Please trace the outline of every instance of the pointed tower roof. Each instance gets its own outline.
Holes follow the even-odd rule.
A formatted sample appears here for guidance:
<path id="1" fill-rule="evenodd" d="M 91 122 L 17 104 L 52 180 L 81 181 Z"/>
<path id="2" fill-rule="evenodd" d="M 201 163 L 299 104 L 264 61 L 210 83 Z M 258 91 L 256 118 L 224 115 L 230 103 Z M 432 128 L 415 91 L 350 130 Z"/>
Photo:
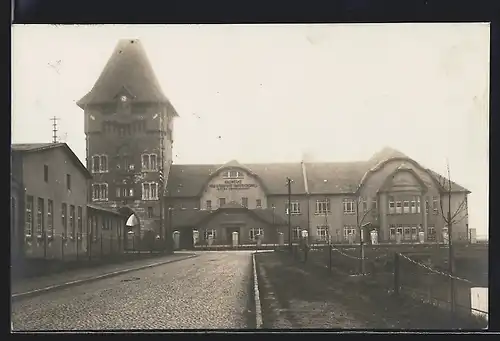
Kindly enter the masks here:
<path id="1" fill-rule="evenodd" d="M 86 105 L 112 103 L 116 101 L 118 96 L 126 94 L 131 97 L 134 102 L 161 103 L 170 103 L 164 94 L 154 72 L 143 47 L 140 41 L 136 39 L 122 39 L 118 43 L 113 53 L 91 91 L 76 103 L 81 109 Z"/>

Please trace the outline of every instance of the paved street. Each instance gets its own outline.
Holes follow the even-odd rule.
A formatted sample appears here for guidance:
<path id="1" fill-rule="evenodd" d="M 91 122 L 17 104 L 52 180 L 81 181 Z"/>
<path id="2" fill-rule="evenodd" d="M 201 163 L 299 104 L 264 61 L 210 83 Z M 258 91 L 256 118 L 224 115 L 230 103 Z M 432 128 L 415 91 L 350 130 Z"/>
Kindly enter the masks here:
<path id="1" fill-rule="evenodd" d="M 252 261 L 251 253 L 243 251 L 242 252 L 198 252 L 201 256 L 126 274 L 44 294 L 12 303 L 12 320 L 15 331 L 28 330 L 90 330 L 113 329 L 155 329 L 246 328 L 253 327 L 250 309 Z"/>

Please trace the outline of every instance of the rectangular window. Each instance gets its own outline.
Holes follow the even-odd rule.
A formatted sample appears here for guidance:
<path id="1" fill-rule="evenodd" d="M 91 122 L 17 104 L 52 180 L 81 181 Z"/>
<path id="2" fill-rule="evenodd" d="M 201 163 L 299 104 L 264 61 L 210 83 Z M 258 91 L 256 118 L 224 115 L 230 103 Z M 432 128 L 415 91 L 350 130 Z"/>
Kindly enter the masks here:
<path id="1" fill-rule="evenodd" d="M 128 195 L 129 197 L 133 197 L 134 195 L 134 189 L 132 188 L 131 187 L 128 191 Z"/>
<path id="2" fill-rule="evenodd" d="M 428 215 L 429 211 L 429 202 L 428 198 L 426 198 L 425 205 L 425 211 Z"/>
<path id="3" fill-rule="evenodd" d="M 427 240 L 430 241 L 435 241 L 436 239 L 436 233 L 435 229 L 433 225 L 428 225 L 427 230 Z"/>
<path id="4" fill-rule="evenodd" d="M 154 213 L 153 208 L 154 207 L 148 207 L 147 210 L 147 214 L 148 218 L 153 218 Z"/>
<path id="5" fill-rule="evenodd" d="M 45 182 L 49 182 L 49 169 L 48 165 L 44 165 L 44 180 Z"/>
<path id="6" fill-rule="evenodd" d="M 116 197 L 119 198 L 121 197 L 121 194 L 122 188 L 118 187 L 116 187 Z"/>
<path id="7" fill-rule="evenodd" d="M 294 215 L 300 214 L 300 202 L 298 201 L 291 201 L 290 204 L 291 214 Z M 289 207 L 289 203 L 287 200 L 285 203 L 285 214 L 289 215 L 288 214 Z"/>
<path id="8" fill-rule="evenodd" d="M 355 213 L 355 201 L 352 199 L 344 199 L 343 202 L 343 210 L 344 214 L 350 214 Z"/>
<path id="9" fill-rule="evenodd" d="M 70 222 L 70 236 L 73 237 L 75 236 L 75 207 L 74 205 L 70 205 L 69 224 Z"/>
<path id="10" fill-rule="evenodd" d="M 108 184 L 106 183 L 96 183 L 92 185 L 92 200 L 95 201 L 107 201 L 108 199 Z"/>
<path id="11" fill-rule="evenodd" d="M 257 240 L 257 236 L 260 235 L 262 239 L 264 232 L 263 228 L 251 228 L 249 231 L 249 236 L 251 241 L 255 241 Z"/>
<path id="12" fill-rule="evenodd" d="M 106 155 L 100 155 L 100 160 L 99 171 L 102 173 L 104 173 L 108 171 L 108 160 Z"/>
<path id="13" fill-rule="evenodd" d="M 297 240 L 300 239 L 301 228 L 298 226 L 294 228 L 293 227 L 292 234 L 292 238 L 293 240 Z"/>
<path id="14" fill-rule="evenodd" d="M 80 206 L 78 206 L 78 213 L 77 221 L 78 219 L 77 226 L 78 224 L 77 231 L 78 235 L 82 236 L 81 235 L 83 231 L 83 214 L 82 207 Z"/>
<path id="15" fill-rule="evenodd" d="M 402 225 L 397 225 L 397 232 L 396 230 L 397 234 L 399 234 L 402 238 L 403 236 L 403 234 L 404 230 Z"/>
<path id="16" fill-rule="evenodd" d="M 394 197 L 390 196 L 389 199 L 389 212 L 390 214 L 394 214 L 395 212 L 395 204 Z"/>
<path id="17" fill-rule="evenodd" d="M 405 226 L 404 229 L 404 239 L 406 240 L 410 240 L 411 238 L 411 227 L 407 226 Z"/>
<path id="18" fill-rule="evenodd" d="M 27 196 L 26 209 L 26 214 L 25 231 L 25 235 L 28 236 L 32 236 L 33 230 L 33 207 L 34 201 L 33 196 Z"/>
<path id="19" fill-rule="evenodd" d="M 262 208 L 262 206 L 261 199 L 256 199 L 256 208 Z"/>
<path id="20" fill-rule="evenodd" d="M 410 202 L 411 208 L 410 206 L 410 211 L 413 215 L 413 213 L 417 213 L 416 206 L 416 197 L 413 197 L 411 203 Z"/>
<path id="21" fill-rule="evenodd" d="M 143 154 L 142 157 L 142 170 L 145 171 L 156 171 L 158 170 L 157 159 L 157 155 L 155 154 Z"/>
<path id="22" fill-rule="evenodd" d="M 317 239 L 321 241 L 327 241 L 328 239 L 328 234 L 329 226 L 325 225 L 321 225 L 316 227 L 317 235 Z"/>
<path id="23" fill-rule="evenodd" d="M 345 225 L 344 228 L 344 240 L 349 240 L 349 236 L 353 236 L 350 238 L 354 238 L 356 235 L 356 230 L 355 226 L 347 225 Z"/>
<path id="24" fill-rule="evenodd" d="M 247 208 L 248 206 L 248 198 L 246 197 L 242 197 L 242 206 Z"/>
<path id="25" fill-rule="evenodd" d="M 316 201 L 316 214 L 323 214 L 331 212 L 330 207 L 330 200 L 326 198 L 325 199 L 317 200 Z"/>
<path id="26" fill-rule="evenodd" d="M 219 207 L 221 207 L 225 205 L 226 203 L 226 199 L 224 198 L 220 198 L 218 199 L 219 201 Z"/>
<path id="27" fill-rule="evenodd" d="M 422 211 L 420 210 L 421 206 L 420 197 L 417 197 L 416 199 L 417 213 L 419 213 Z"/>
<path id="28" fill-rule="evenodd" d="M 396 240 L 396 225 L 391 224 L 390 227 L 390 240 Z"/>
<path id="29" fill-rule="evenodd" d="M 396 202 L 396 212 L 397 214 L 401 214 L 402 212 L 402 202 L 398 200 Z"/>
<path id="30" fill-rule="evenodd" d="M 154 182 L 146 182 L 142 184 L 142 200 L 158 200 L 158 184 Z"/>
<path id="31" fill-rule="evenodd" d="M 71 176 L 70 174 L 66 174 L 66 180 L 67 190 L 71 190 Z"/>
<path id="32" fill-rule="evenodd" d="M 204 236 L 206 241 L 207 240 L 210 238 L 212 238 L 212 240 L 215 240 L 216 238 L 216 230 L 212 229 L 208 229 L 210 230 L 205 230 Z"/>
<path id="33" fill-rule="evenodd" d="M 95 173 L 99 173 L 100 171 L 100 156 L 96 155 L 95 154 L 92 158 L 92 172 Z"/>
<path id="34" fill-rule="evenodd" d="M 38 198 L 37 203 L 37 236 L 40 237 L 43 235 L 44 229 L 44 199 L 42 198 Z"/>
<path id="35" fill-rule="evenodd" d="M 48 198 L 47 215 L 47 232 L 48 236 L 53 237 L 54 235 L 54 229 L 53 210 L 53 201 L 49 199 Z"/>
<path id="36" fill-rule="evenodd" d="M 433 214 L 438 214 L 438 199 L 437 197 L 433 197 L 432 200 L 433 210 Z"/>
<path id="37" fill-rule="evenodd" d="M 206 203 L 206 210 L 207 210 L 211 211 L 212 209 L 212 202 L 211 200 L 207 200 Z"/>
<path id="38" fill-rule="evenodd" d="M 367 202 L 366 198 L 362 198 L 361 200 L 362 202 L 362 206 L 363 212 L 366 212 L 368 209 Z"/>
<path id="39" fill-rule="evenodd" d="M 62 223 L 63 231 L 64 236 L 67 237 L 67 204 L 63 203 L 61 206 L 61 219 Z"/>
<path id="40" fill-rule="evenodd" d="M 412 226 L 411 229 L 411 239 L 415 241 L 416 240 L 418 239 L 418 233 L 417 226 Z"/>
<path id="41" fill-rule="evenodd" d="M 375 196 L 372 200 L 372 210 L 378 210 L 378 201 L 376 197 Z"/>
<path id="42" fill-rule="evenodd" d="M 403 201 L 403 213 L 407 214 L 410 213 L 410 205 L 409 201 Z"/>

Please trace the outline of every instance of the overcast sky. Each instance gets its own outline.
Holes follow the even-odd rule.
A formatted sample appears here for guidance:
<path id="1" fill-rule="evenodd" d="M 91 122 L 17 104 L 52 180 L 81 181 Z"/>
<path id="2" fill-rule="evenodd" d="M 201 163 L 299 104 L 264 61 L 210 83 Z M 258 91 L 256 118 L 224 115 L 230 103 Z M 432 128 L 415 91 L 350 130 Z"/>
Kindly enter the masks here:
<path id="1" fill-rule="evenodd" d="M 469 224 L 480 235 L 487 234 L 488 214 L 489 24 L 466 24 L 278 25 L 68 26 L 16 25 L 13 29 L 13 97 L 12 134 L 14 143 L 50 142 L 52 134 L 51 115 L 59 117 L 60 134 L 84 163 L 85 149 L 83 111 L 74 103 L 92 88 L 119 38 L 137 38 L 141 40 L 165 93 L 179 113 L 174 129 L 174 163 L 222 163 L 235 159 L 243 163 L 297 161 L 307 152 L 316 161 L 364 160 L 385 146 L 396 148 L 422 164 L 440 173 L 445 173 L 447 159 L 450 164 L 452 180 L 470 189 Z"/>

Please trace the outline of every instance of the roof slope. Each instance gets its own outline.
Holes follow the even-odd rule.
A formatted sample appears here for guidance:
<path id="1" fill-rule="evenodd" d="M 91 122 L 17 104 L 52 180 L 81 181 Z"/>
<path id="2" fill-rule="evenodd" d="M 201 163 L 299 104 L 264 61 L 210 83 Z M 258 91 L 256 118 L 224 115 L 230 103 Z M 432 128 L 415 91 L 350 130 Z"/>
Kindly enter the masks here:
<path id="1" fill-rule="evenodd" d="M 144 49 L 140 41 L 136 39 L 122 39 L 118 43 L 113 53 L 91 91 L 76 103 L 82 108 L 86 105 L 112 103 L 116 101 L 116 96 L 124 89 L 132 95 L 134 102 L 161 103 L 170 103 L 164 94 L 158 81 Z"/>
<path id="2" fill-rule="evenodd" d="M 286 177 L 291 177 L 294 181 L 292 185 L 292 194 L 306 194 L 306 186 L 308 194 L 331 194 L 354 193 L 362 180 L 370 171 L 379 167 L 389 160 L 403 159 L 411 159 L 403 153 L 391 148 L 386 148 L 376 153 L 368 161 L 344 162 L 304 162 L 305 176 L 304 175 L 301 163 L 242 164 L 233 161 L 225 165 L 216 164 L 212 165 L 172 165 L 167 185 L 167 195 L 174 197 L 196 197 L 200 195 L 211 176 L 227 167 L 241 167 L 256 175 L 262 182 L 269 195 L 287 195 Z M 463 187 L 452 181 L 452 192 L 470 192 Z M 431 170 L 427 169 L 430 175 L 439 181 L 443 177 Z M 307 184 L 303 178 L 307 178 Z"/>
<path id="3" fill-rule="evenodd" d="M 76 155 L 66 143 L 34 143 L 32 144 L 12 144 L 11 148 L 13 152 L 19 152 L 23 153 L 34 152 L 40 152 L 52 149 L 59 148 L 63 148 L 64 150 L 75 165 L 89 180 L 92 176 L 86 167 L 82 163 Z"/>

